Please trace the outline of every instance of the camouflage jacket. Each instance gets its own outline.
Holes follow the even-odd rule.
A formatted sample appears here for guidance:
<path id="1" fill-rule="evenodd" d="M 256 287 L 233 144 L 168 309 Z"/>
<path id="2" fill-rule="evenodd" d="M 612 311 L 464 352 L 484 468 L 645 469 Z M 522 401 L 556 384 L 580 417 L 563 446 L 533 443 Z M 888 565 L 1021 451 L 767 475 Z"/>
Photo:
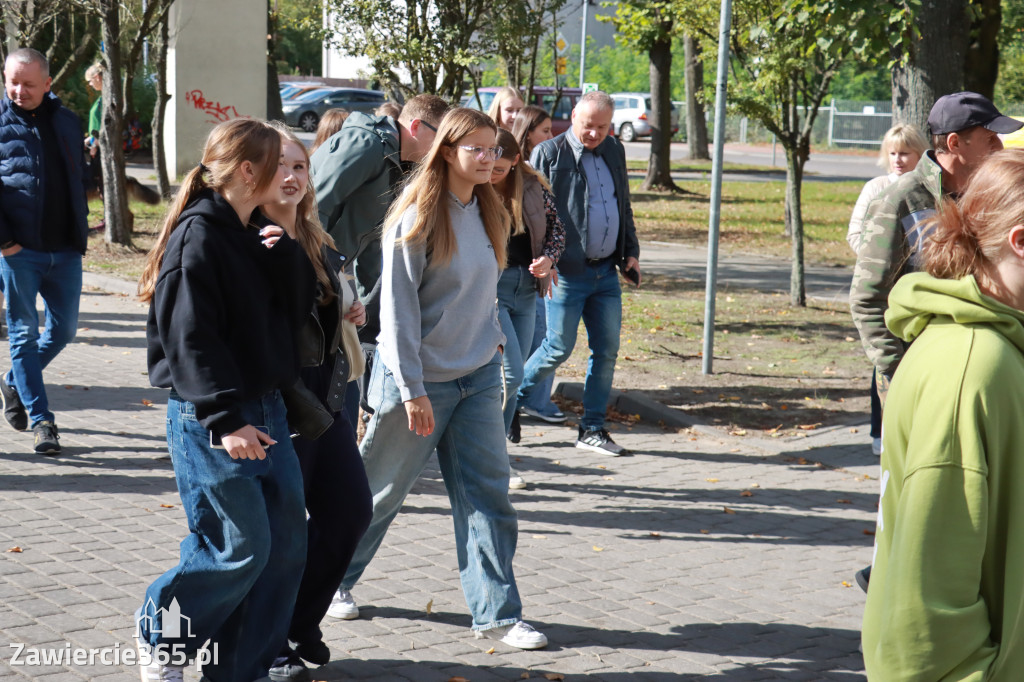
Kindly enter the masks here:
<path id="1" fill-rule="evenodd" d="M 915 170 L 904 174 L 873 201 L 868 210 L 850 293 L 851 311 L 868 358 L 882 375 L 891 379 L 905 350 L 905 344 L 887 329 L 884 319 L 890 290 L 900 277 L 917 269 L 920 249 L 925 235 L 919 223 L 934 214 L 942 196 L 942 169 L 930 151 L 922 156 Z"/>

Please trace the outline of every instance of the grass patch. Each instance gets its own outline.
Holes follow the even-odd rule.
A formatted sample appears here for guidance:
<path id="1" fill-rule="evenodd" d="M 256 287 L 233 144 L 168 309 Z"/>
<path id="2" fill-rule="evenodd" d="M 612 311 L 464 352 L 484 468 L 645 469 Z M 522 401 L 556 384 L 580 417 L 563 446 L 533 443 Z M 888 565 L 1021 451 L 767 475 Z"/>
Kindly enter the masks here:
<path id="1" fill-rule="evenodd" d="M 649 396 L 704 423 L 741 435 L 743 431 L 784 435 L 803 433 L 803 427 L 852 423 L 865 418 L 869 410 L 867 389 L 870 379 L 869 368 L 846 306 L 816 305 L 801 309 L 789 307 L 788 296 L 741 289 L 721 289 L 716 302 L 717 322 L 712 376 L 702 374 L 702 346 L 704 302 L 704 283 L 664 277 L 649 277 L 640 291 L 623 288 L 623 328 L 615 381 L 616 388 L 643 390 Z M 585 374 L 589 352 L 581 325 L 577 347 L 558 374 L 580 380 Z"/>
<path id="2" fill-rule="evenodd" d="M 792 241 L 784 235 L 784 182 L 725 182 L 722 187 L 720 247 L 723 253 L 743 253 L 790 258 Z M 640 181 L 631 182 L 631 200 L 639 239 L 707 246 L 711 183 L 700 181 L 679 182 L 679 186 L 693 194 L 683 195 L 639 191 Z M 805 234 L 805 261 L 809 263 L 852 265 L 856 260 L 845 239 L 852 208 L 864 184 L 859 182 L 808 182 L 803 184 L 802 204 Z"/>
<path id="3" fill-rule="evenodd" d="M 138 202 L 130 202 L 130 209 L 134 215 L 133 245 L 130 249 L 119 245 L 110 245 L 105 242 L 103 230 L 90 230 L 87 252 L 83 261 L 83 270 L 116 276 L 128 280 L 138 280 L 142 272 L 148 252 L 155 243 L 166 208 L 164 204 L 153 206 Z M 89 201 L 90 224 L 95 225 L 102 219 L 103 213 L 102 202 L 98 200 Z"/>

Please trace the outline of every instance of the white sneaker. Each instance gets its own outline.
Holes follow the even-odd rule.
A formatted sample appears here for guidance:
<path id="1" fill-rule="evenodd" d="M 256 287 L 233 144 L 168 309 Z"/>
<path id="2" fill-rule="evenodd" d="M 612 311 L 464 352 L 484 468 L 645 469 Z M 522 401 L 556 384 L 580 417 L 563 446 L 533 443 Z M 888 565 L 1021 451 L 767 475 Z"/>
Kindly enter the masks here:
<path id="1" fill-rule="evenodd" d="M 351 620 L 359 618 L 359 610 L 350 591 L 343 589 L 339 589 L 333 597 L 331 605 L 327 611 L 327 615 L 334 618 L 346 620 Z"/>
<path id="2" fill-rule="evenodd" d="M 879 456 L 882 454 L 883 449 L 882 442 L 881 438 L 872 438 L 872 451 L 874 455 Z"/>
<path id="3" fill-rule="evenodd" d="M 183 676 L 184 666 L 158 664 L 152 655 L 152 647 L 140 640 L 136 640 L 139 653 L 141 682 L 183 682 Z M 149 665 L 143 665 L 144 661 L 149 661 Z"/>
<path id="4" fill-rule="evenodd" d="M 518 490 L 527 488 L 527 484 L 521 475 L 515 469 L 510 469 L 509 489 Z"/>
<path id="5" fill-rule="evenodd" d="M 476 631 L 475 635 L 477 639 L 487 638 L 498 639 L 505 644 L 520 649 L 531 650 L 544 648 L 548 643 L 547 637 L 535 629 L 524 621 L 519 621 L 513 625 L 504 626 L 482 631 Z"/>

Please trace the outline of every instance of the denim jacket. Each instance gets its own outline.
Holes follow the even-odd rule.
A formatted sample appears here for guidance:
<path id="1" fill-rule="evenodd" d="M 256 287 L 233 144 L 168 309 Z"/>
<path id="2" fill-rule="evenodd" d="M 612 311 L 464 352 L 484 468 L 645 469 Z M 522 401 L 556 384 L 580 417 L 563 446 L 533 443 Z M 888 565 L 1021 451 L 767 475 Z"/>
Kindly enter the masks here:
<path id="1" fill-rule="evenodd" d="M 559 273 L 571 276 L 583 272 L 586 265 L 586 242 L 588 234 L 588 192 L 585 172 L 580 164 L 584 146 L 567 130 L 553 139 L 541 143 L 533 149 L 530 164 L 549 180 L 562 221 L 566 229 L 566 246 L 557 266 Z M 593 151 L 605 161 L 614 180 L 620 220 L 614 257 L 621 268 L 628 257 L 639 258 L 639 248 L 630 201 L 624 149 L 615 137 L 609 136 Z"/>

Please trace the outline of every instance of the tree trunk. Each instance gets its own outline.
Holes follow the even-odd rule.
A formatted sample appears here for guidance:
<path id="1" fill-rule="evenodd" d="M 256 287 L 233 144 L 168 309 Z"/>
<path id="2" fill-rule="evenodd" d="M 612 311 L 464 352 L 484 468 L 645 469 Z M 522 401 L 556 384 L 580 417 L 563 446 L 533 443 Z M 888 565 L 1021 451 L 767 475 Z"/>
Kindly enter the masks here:
<path id="1" fill-rule="evenodd" d="M 671 176 L 670 160 L 671 154 L 671 40 L 665 31 L 666 37 L 660 38 L 653 43 L 649 51 L 650 67 L 650 78 L 652 121 L 650 156 L 647 174 L 640 188 L 647 191 L 655 190 L 670 191 L 678 189 Z"/>
<path id="2" fill-rule="evenodd" d="M 131 246 L 131 215 L 129 211 L 126 190 L 124 157 L 122 145 L 124 100 L 122 88 L 123 78 L 120 15 L 120 4 L 112 0 L 102 0 L 100 17 L 101 31 L 105 49 L 103 55 L 106 66 L 102 87 L 103 105 L 103 119 L 100 134 L 100 151 L 103 176 L 103 191 L 106 243 Z"/>
<path id="3" fill-rule="evenodd" d="M 791 281 L 790 286 L 791 306 L 806 307 L 804 261 L 804 229 L 802 215 L 801 200 L 802 178 L 805 160 L 797 149 L 786 148 L 787 167 L 786 186 L 787 228 L 791 235 L 792 253 Z"/>
<path id="4" fill-rule="evenodd" d="M 707 128 L 703 103 L 697 98 L 697 93 L 702 91 L 704 86 L 702 57 L 700 45 L 693 36 L 688 35 L 683 37 L 685 61 L 684 75 L 685 77 L 686 129 L 688 152 L 688 159 L 710 160 Z"/>
<path id="5" fill-rule="evenodd" d="M 994 91 L 999 69 L 999 51 L 998 40 L 1002 17 L 1000 0 L 973 0 L 972 4 L 976 7 L 979 15 L 972 26 L 969 46 L 966 55 L 964 77 L 965 89 L 980 93 L 990 99 L 994 99 Z"/>
<path id="6" fill-rule="evenodd" d="M 167 56 L 169 44 L 169 14 L 166 14 L 160 24 L 158 41 L 155 58 L 156 91 L 157 95 L 154 110 L 152 125 L 153 159 L 154 168 L 157 178 L 158 191 L 165 199 L 169 199 L 171 194 L 170 181 L 167 169 L 164 139 L 164 116 L 170 95 L 167 91 Z"/>
<path id="7" fill-rule="evenodd" d="M 899 64 L 892 70 L 892 95 L 893 123 L 915 124 L 927 134 L 927 116 L 934 102 L 941 96 L 962 90 L 964 86 L 964 72 L 971 25 L 965 0 L 933 0 L 919 7 L 915 18 L 920 37 L 911 48 L 906 64 Z M 892 55 L 901 60 L 903 53 Z"/>

